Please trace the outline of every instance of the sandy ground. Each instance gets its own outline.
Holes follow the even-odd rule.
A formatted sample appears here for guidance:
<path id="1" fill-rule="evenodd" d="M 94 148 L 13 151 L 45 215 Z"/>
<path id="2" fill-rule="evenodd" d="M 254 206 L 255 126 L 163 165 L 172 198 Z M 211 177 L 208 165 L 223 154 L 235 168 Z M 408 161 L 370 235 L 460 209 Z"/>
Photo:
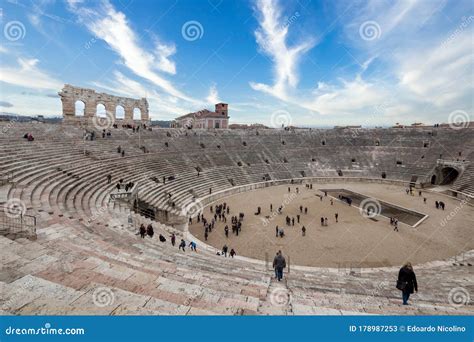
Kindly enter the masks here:
<path id="1" fill-rule="evenodd" d="M 304 185 L 299 185 L 299 194 L 296 193 L 296 186 L 291 186 L 291 193 L 288 193 L 288 186 L 272 187 L 234 195 L 216 203 L 226 202 L 231 208 L 227 223 L 230 231 L 229 238 L 225 238 L 224 229 L 225 223 L 218 220 L 206 243 L 220 249 L 225 243 L 240 255 L 265 260 L 271 260 L 277 250 L 282 250 L 291 264 L 309 266 L 332 267 L 370 267 L 397 266 L 408 260 L 415 264 L 448 258 L 474 248 L 474 208 L 453 199 L 434 193 L 423 192 L 423 196 L 427 197 L 427 204 L 423 204 L 423 197 L 406 195 L 403 187 L 379 184 L 345 183 L 337 184 L 313 184 L 313 190 L 306 189 Z M 399 232 L 394 232 L 388 218 L 379 215 L 373 220 L 363 216 L 357 207 L 351 207 L 337 200 L 331 206 L 329 197 L 323 197 L 322 202 L 317 195 L 323 195 L 318 189 L 326 188 L 344 188 L 430 215 L 427 219 L 416 228 L 403 224 L 399 224 Z M 236 237 L 231 231 L 230 216 L 243 212 L 245 216 L 241 233 Z M 194 222 L 190 227 L 190 232 L 204 242 L 204 229 L 201 223 Z M 275 237 L 275 225 L 285 228 L 285 238 Z M 447 204 L 444 211 L 436 209 L 433 203 L 437 200 L 442 200 Z M 301 214 L 300 224 L 296 223 L 300 205 L 308 208 L 308 214 Z M 286 226 L 285 219 L 287 215 L 295 218 L 295 226 Z M 328 217 L 328 226 L 320 226 L 320 216 Z M 212 215 L 208 206 L 203 211 L 205 217 L 210 220 Z M 258 206 L 262 207 L 262 215 L 254 215 Z M 282 214 L 277 214 L 276 210 L 280 205 L 284 206 Z M 306 226 L 306 236 L 302 236 L 301 227 Z M 334 215 L 339 212 L 339 223 L 335 222 Z M 272 203 L 274 213 L 270 212 L 270 203 Z"/>

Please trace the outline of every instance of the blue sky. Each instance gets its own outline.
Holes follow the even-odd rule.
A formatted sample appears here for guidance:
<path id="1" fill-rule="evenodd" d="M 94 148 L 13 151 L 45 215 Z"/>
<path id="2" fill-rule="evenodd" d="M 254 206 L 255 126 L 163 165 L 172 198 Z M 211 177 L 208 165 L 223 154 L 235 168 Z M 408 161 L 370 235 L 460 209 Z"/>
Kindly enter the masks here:
<path id="1" fill-rule="evenodd" d="M 212 108 L 216 101 L 228 102 L 231 122 L 248 123 L 258 122 L 268 125 L 286 124 L 316 126 L 359 124 L 366 126 L 421 122 L 428 123 L 447 122 L 450 113 L 460 111 L 472 119 L 473 106 L 474 58 L 473 40 L 474 14 L 472 0 L 373 1 L 257 0 L 133 0 L 107 1 L 1 0 L 0 91 L 0 111 L 21 114 L 57 115 L 61 113 L 61 103 L 56 94 L 65 83 L 130 97 L 147 97 L 150 104 L 150 114 L 153 119 L 167 119 L 203 108 Z"/>

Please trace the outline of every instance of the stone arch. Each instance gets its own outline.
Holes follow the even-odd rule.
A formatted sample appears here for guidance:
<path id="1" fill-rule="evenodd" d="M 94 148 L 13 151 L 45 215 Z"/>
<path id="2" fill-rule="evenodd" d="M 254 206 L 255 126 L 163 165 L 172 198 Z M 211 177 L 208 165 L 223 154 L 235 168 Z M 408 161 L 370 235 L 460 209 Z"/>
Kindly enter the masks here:
<path id="1" fill-rule="evenodd" d="M 136 99 L 111 95 L 104 93 L 97 93 L 95 90 L 91 89 L 77 87 L 67 84 L 65 84 L 63 88 L 58 94 L 61 100 L 63 109 L 63 117 L 66 121 L 76 119 L 77 116 L 82 119 L 82 115 L 76 115 L 75 105 L 77 101 L 81 101 L 84 105 L 83 116 L 84 118 L 91 119 L 97 115 L 97 108 L 99 104 L 105 106 L 105 112 L 101 106 L 101 114 L 109 113 L 111 115 L 115 118 L 117 113 L 117 107 L 120 106 L 124 109 L 122 118 L 127 121 L 139 120 L 143 122 L 149 122 L 149 112 L 148 103 L 146 98 Z M 136 107 L 139 111 L 141 113 L 134 118 L 133 112 Z"/>
<path id="2" fill-rule="evenodd" d="M 133 120 L 141 120 L 141 116 L 142 117 L 140 108 L 136 107 L 134 108 L 133 109 Z"/>
<path id="3" fill-rule="evenodd" d="M 86 108 L 85 102 L 81 100 L 78 100 L 74 102 L 74 115 L 77 116 L 83 117 L 85 114 L 85 106 Z"/>
<path id="4" fill-rule="evenodd" d="M 99 102 L 96 106 L 96 116 L 99 117 L 106 117 L 106 107 L 103 103 Z"/>
<path id="5" fill-rule="evenodd" d="M 120 104 L 118 104 L 115 109 L 115 115 L 116 119 L 122 120 L 125 119 L 125 111 L 124 107 Z"/>
<path id="6" fill-rule="evenodd" d="M 446 167 L 442 168 L 440 173 L 441 175 L 440 185 L 447 185 L 451 184 L 457 179 L 459 175 L 459 171 L 456 169 L 452 167 Z"/>

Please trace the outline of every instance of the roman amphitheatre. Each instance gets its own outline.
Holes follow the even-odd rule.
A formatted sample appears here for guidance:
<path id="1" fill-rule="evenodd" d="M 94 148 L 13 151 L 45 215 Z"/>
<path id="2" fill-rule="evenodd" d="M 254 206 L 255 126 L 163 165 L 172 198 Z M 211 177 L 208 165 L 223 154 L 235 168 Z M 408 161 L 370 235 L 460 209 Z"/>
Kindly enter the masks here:
<path id="1" fill-rule="evenodd" d="M 326 129 L 288 127 L 275 129 L 260 127 L 241 129 L 227 129 L 227 104 L 216 104 L 216 111 L 195 112 L 166 129 L 151 125 L 146 99 L 121 98 L 67 85 L 60 93 L 64 111 L 61 123 L 14 120 L 1 121 L 1 229 L 0 312 L 5 315 L 199 315 L 426 314 L 473 315 L 474 243 L 472 231 L 474 224 L 474 123 L 382 128 L 342 127 Z M 399 267 L 409 260 L 414 266 L 419 288 L 412 305 L 402 306 L 399 292 L 395 287 Z M 279 249 L 288 260 L 282 283 L 276 281 L 271 260 Z M 226 203 L 229 210 L 225 219 L 216 218 L 213 229 L 206 235 L 201 218 L 212 221 L 216 206 Z M 231 227 L 231 217 L 242 214 L 240 234 L 224 231 L 225 224 Z M 140 238 L 139 229 L 140 225 L 153 225 L 154 237 Z M 235 258 L 221 255 L 223 244 L 236 251 Z M 83 102 L 84 116 L 75 115 L 76 101 Z M 196 129 L 194 121 L 204 125 L 209 117 L 215 126 Z M 98 116 L 97 106 L 104 106 L 106 115 Z M 177 248 L 182 238 L 186 244 L 185 252 Z M 276 236 L 276 226 L 284 230 L 284 237 Z M 197 251 L 190 250 L 189 243 L 196 242 Z M 123 107 L 124 116 L 117 115 L 117 107 Z M 177 245 L 169 243 L 174 233 Z M 397 231 L 389 219 L 397 220 Z"/>

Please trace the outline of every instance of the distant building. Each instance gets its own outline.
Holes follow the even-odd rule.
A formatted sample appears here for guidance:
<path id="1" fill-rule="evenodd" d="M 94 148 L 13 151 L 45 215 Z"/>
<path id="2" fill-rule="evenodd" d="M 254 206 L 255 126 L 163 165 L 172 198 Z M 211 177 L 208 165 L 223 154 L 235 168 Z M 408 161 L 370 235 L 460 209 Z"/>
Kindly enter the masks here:
<path id="1" fill-rule="evenodd" d="M 215 111 L 210 111 L 206 109 L 201 110 L 197 112 L 189 113 L 179 117 L 172 121 L 169 127 L 176 128 L 186 128 L 209 129 L 223 129 L 228 128 L 228 122 L 229 118 L 228 113 L 228 104 L 224 103 L 219 103 L 215 105 Z"/>
<path id="2" fill-rule="evenodd" d="M 249 124 L 251 125 L 245 124 L 231 124 L 229 125 L 229 129 L 266 129 L 270 128 L 262 124 L 254 123 L 256 124 Z"/>

